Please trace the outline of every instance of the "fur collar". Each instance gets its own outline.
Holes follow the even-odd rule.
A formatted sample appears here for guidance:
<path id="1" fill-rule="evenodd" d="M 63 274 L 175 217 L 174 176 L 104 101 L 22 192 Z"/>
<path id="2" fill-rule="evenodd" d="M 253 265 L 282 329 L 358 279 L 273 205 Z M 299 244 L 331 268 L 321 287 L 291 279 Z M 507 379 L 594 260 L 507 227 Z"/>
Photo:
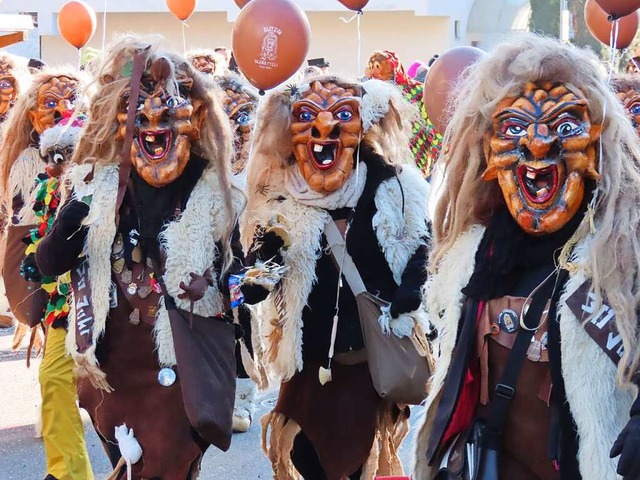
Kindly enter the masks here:
<path id="1" fill-rule="evenodd" d="M 302 353 L 302 313 L 311 290 L 316 280 L 316 263 L 325 223 L 331 218 L 327 210 L 301 204 L 291 197 L 282 186 L 278 189 L 272 187 L 268 193 L 268 197 L 251 215 L 251 221 L 263 226 L 276 215 L 281 215 L 291 238 L 291 247 L 283 254 L 285 265 L 290 268 L 276 291 L 255 308 L 259 326 L 263 359 L 271 378 L 276 381 L 285 381 L 303 368 Z M 415 166 L 404 166 L 401 172 L 377 185 L 374 199 L 377 210 L 372 222 L 378 242 L 398 283 L 411 256 L 429 235 L 426 220 L 428 186 Z M 272 185 L 284 185 L 277 177 L 283 172 L 277 172 L 272 179 Z M 245 247 L 251 240 L 244 237 Z"/>
<path id="2" fill-rule="evenodd" d="M 178 307 L 187 311 L 190 307 L 190 301 L 177 298 L 180 281 L 190 282 L 189 272 L 201 273 L 214 264 L 219 254 L 215 243 L 223 238 L 225 224 L 235 219 L 227 219 L 217 171 L 208 167 L 196 184 L 190 196 L 184 211 L 178 219 L 166 225 L 160 236 L 160 242 L 167 254 L 164 279 L 169 294 L 173 296 Z M 89 217 L 94 221 L 90 225 L 84 250 L 89 263 L 89 276 L 92 287 L 92 302 L 95 319 L 93 330 L 94 345 L 83 355 L 77 354 L 75 346 L 75 324 L 69 328 L 68 346 L 75 358 L 84 356 L 89 364 L 96 365 L 95 352 L 95 343 L 104 332 L 109 310 L 109 293 L 114 287 L 111 278 L 111 253 L 113 240 L 116 234 L 115 215 L 115 206 L 118 183 L 118 169 L 117 165 L 95 166 L 93 181 L 85 184 L 84 179 L 93 166 L 79 165 L 70 170 L 68 176 L 77 199 L 88 194 L 93 194 Z M 160 366 L 176 365 L 175 355 L 167 311 L 161 301 L 154 331 Z M 208 288 L 203 299 L 194 304 L 194 313 L 205 316 L 215 315 L 223 311 L 222 297 L 217 288 L 217 280 L 214 273 L 214 286 Z M 233 187 L 233 210 L 238 216 L 244 206 L 244 196 L 240 190 Z"/>
<path id="3" fill-rule="evenodd" d="M 585 480 L 597 479 L 617 480 L 616 469 L 617 459 L 609 459 L 609 450 L 629 418 L 629 410 L 636 392 L 619 387 L 616 380 L 617 369 L 611 360 L 589 336 L 579 321 L 566 305 L 566 300 L 585 280 L 584 269 L 571 273 L 561 298 L 559 309 L 562 340 L 561 351 L 562 367 L 569 405 L 578 429 L 579 443 L 578 459 L 582 476 Z M 464 300 L 461 290 L 469 281 L 475 265 L 475 255 L 484 233 L 484 228 L 476 224 L 460 237 L 441 262 L 438 273 L 428 280 L 426 287 L 427 315 L 440 332 L 433 349 L 437 356 L 436 367 L 423 418 L 419 422 L 414 461 L 414 479 L 419 480 L 431 480 L 436 473 L 427 464 L 425 453 L 433 417 L 441 396 L 441 391 L 451 362 Z M 588 240 L 578 245 L 573 259 L 575 265 L 585 265 Z"/>

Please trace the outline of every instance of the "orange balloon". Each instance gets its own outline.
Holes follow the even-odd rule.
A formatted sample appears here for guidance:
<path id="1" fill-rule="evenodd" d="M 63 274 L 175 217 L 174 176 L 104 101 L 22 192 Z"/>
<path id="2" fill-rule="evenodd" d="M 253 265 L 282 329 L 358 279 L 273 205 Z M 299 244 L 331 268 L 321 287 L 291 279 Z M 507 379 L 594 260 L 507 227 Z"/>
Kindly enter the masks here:
<path id="1" fill-rule="evenodd" d="M 166 0 L 167 6 L 172 14 L 182 21 L 186 20 L 192 15 L 196 8 L 197 4 L 197 0 Z"/>
<path id="2" fill-rule="evenodd" d="M 343 5 L 352 10 L 356 11 L 360 11 L 368 4 L 369 0 L 339 0 Z"/>
<path id="3" fill-rule="evenodd" d="M 255 87 L 261 90 L 274 88 L 292 76 L 302 65 L 308 53 L 310 42 L 310 27 L 308 19 L 303 10 L 291 0 L 251 0 L 240 12 L 234 25 L 232 33 L 232 48 L 234 57 L 240 70 Z"/>
<path id="4" fill-rule="evenodd" d="M 96 27 L 96 14 L 92 7 L 83 1 L 76 0 L 72 0 L 63 5 L 59 12 L 57 20 L 58 29 L 63 38 L 73 46 L 79 49 L 86 45 L 95 33 Z"/>
<path id="5" fill-rule="evenodd" d="M 608 20 L 608 13 L 603 10 L 595 0 L 586 0 L 584 12 L 584 16 L 587 27 L 593 36 L 605 45 L 614 46 L 617 49 L 623 49 L 628 47 L 633 41 L 638 29 L 640 18 L 640 12 L 636 11 L 618 20 L 618 34 L 617 41 L 612 45 L 610 42 L 612 28 L 615 28 L 615 23 Z"/>
<path id="6" fill-rule="evenodd" d="M 248 3 L 249 3 L 250 0 L 234 0 L 237 6 L 241 9 Z"/>
<path id="7" fill-rule="evenodd" d="M 439 133 L 444 134 L 449 119 L 447 109 L 448 103 L 459 79 L 466 68 L 487 54 L 477 47 L 461 46 L 448 49 L 436 59 L 430 68 L 426 76 L 423 96 L 425 111 Z"/>
<path id="8" fill-rule="evenodd" d="M 596 0 L 600 7 L 606 12 L 611 15 L 615 19 L 623 17 L 628 15 L 632 13 L 640 8 L 640 0 Z"/>

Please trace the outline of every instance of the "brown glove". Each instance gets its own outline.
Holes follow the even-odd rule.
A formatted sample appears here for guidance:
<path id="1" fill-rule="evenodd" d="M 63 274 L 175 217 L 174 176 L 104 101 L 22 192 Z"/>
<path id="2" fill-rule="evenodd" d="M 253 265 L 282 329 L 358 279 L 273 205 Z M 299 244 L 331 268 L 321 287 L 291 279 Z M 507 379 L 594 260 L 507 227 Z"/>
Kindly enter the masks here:
<path id="1" fill-rule="evenodd" d="M 192 303 L 202 299 L 208 287 L 213 286 L 213 277 L 211 271 L 211 267 L 205 271 L 203 275 L 198 275 L 192 272 L 190 274 L 191 280 L 188 286 L 182 281 L 179 286 L 185 292 L 178 294 L 178 299 L 189 299 Z"/>

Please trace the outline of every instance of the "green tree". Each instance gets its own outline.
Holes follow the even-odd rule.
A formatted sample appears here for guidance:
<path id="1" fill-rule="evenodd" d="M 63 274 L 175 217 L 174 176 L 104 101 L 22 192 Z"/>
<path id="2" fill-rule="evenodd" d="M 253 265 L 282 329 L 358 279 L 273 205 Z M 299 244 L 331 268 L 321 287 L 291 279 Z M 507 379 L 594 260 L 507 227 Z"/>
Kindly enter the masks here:
<path id="1" fill-rule="evenodd" d="M 545 34 L 551 36 L 559 37 L 560 29 L 560 0 L 530 0 L 531 11 L 531 15 L 529 19 L 529 30 L 533 32 Z"/>
<path id="2" fill-rule="evenodd" d="M 572 15 L 574 36 L 571 42 L 577 45 L 591 48 L 595 52 L 600 55 L 602 44 L 592 36 L 587 27 L 584 18 L 584 6 L 587 0 L 568 0 L 568 8 Z"/>

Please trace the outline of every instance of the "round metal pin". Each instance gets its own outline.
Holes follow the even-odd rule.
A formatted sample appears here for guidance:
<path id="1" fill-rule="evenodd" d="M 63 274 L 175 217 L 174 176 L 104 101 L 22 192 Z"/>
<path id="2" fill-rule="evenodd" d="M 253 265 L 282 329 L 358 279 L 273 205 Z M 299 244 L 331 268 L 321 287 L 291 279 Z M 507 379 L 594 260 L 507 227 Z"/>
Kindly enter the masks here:
<path id="1" fill-rule="evenodd" d="M 163 386 L 167 387 L 172 386 L 175 382 L 177 378 L 176 374 L 174 370 L 170 368 L 162 368 L 158 374 L 158 382 Z"/>
<path id="2" fill-rule="evenodd" d="M 508 333 L 512 333 L 516 331 L 518 327 L 518 315 L 514 310 L 510 309 L 505 309 L 500 312 L 498 316 L 498 324 L 502 330 Z"/>

